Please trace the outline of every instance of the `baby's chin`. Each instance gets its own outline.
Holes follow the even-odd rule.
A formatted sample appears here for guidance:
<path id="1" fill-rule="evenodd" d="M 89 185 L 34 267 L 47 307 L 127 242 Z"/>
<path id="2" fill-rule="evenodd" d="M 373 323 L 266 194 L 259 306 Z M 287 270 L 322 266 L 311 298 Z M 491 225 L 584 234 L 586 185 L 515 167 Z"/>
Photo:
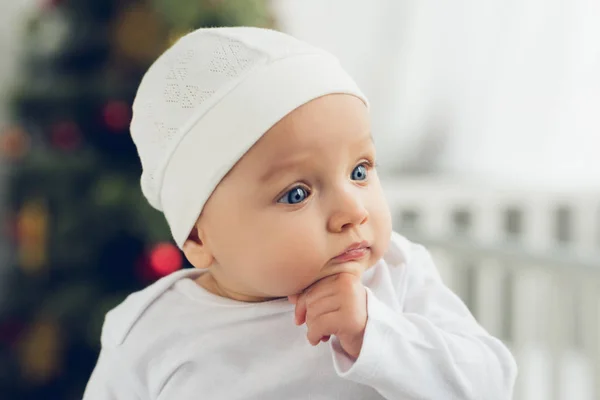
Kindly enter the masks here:
<path id="1" fill-rule="evenodd" d="M 344 273 L 351 274 L 360 277 L 367 270 L 371 268 L 376 264 L 377 260 L 372 261 L 370 257 L 368 260 L 354 261 L 337 264 L 325 267 L 317 276 L 298 285 L 287 294 L 284 296 L 277 296 L 280 297 L 284 297 L 299 294 L 318 282 L 323 280 L 329 277 Z"/>

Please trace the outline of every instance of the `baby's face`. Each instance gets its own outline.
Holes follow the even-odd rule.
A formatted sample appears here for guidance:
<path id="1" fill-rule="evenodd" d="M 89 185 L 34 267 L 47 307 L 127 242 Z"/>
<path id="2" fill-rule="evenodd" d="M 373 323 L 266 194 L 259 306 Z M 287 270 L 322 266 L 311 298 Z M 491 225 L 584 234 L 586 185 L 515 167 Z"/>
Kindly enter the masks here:
<path id="1" fill-rule="evenodd" d="M 343 271 L 357 274 L 374 265 L 388 247 L 391 231 L 391 218 L 375 168 L 375 150 L 371 136 L 367 109 L 358 98 L 348 95 L 328 95 L 312 101 L 292 112 L 273 127 L 249 150 L 217 187 L 206 205 L 197 225 L 203 234 L 202 241 L 215 259 L 209 271 L 219 287 L 236 298 L 251 301 L 259 301 L 298 293 L 320 279 Z M 358 259 L 335 258 L 352 244 L 367 241 L 369 250 L 354 252 Z"/>

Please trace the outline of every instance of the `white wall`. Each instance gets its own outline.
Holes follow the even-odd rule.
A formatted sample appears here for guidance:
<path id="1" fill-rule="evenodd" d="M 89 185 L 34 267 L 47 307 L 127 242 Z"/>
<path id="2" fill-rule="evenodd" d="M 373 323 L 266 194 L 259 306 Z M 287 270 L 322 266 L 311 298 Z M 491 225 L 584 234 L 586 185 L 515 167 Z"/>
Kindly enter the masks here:
<path id="1" fill-rule="evenodd" d="M 475 2 L 462 0 L 443 10 L 429 2 L 429 8 L 434 26 L 453 21 L 455 29 L 447 34 L 442 45 L 454 69 L 447 78 L 454 86 L 448 99 L 455 107 L 453 135 L 443 161 L 444 167 L 449 171 L 508 182 L 517 182 L 528 185 L 570 188 L 591 186 L 600 187 L 600 44 L 600 2 L 587 0 L 520 0 Z"/>
<path id="2" fill-rule="evenodd" d="M 375 134 L 384 163 L 404 166 L 425 161 L 421 169 L 439 168 L 444 173 L 507 184 L 568 189 L 579 187 L 600 187 L 600 12 L 600 2 L 593 0 L 459 0 L 448 2 L 437 0 L 382 0 L 366 2 L 357 0 L 273 0 L 282 29 L 303 39 L 326 48 L 338 55 L 372 100 Z M 428 158 L 420 152 L 421 143 L 431 134 L 442 141 L 441 151 Z"/>

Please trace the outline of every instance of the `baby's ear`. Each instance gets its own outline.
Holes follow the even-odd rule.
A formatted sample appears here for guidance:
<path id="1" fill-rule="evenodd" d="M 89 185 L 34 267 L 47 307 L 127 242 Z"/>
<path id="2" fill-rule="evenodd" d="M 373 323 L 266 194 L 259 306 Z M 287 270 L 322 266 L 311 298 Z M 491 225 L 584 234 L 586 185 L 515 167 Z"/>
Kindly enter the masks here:
<path id="1" fill-rule="evenodd" d="M 214 259 L 212 253 L 204 241 L 203 243 L 197 224 L 195 225 L 183 246 L 183 252 L 188 260 L 195 268 L 202 269 L 207 269 L 213 263 Z"/>

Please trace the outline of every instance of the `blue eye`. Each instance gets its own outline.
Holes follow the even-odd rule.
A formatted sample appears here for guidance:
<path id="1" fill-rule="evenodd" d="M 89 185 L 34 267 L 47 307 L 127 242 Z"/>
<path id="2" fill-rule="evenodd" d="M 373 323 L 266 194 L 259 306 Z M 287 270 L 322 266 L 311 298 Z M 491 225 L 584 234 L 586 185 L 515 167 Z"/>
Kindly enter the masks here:
<path id="1" fill-rule="evenodd" d="M 279 202 L 277 203 L 296 204 L 300 203 L 307 198 L 309 194 L 305 188 L 299 187 L 295 187 L 289 191 L 277 201 Z"/>
<path id="2" fill-rule="evenodd" d="M 367 176 L 367 169 L 364 164 L 359 164 L 353 171 L 351 175 L 352 180 L 362 181 L 366 180 Z"/>

